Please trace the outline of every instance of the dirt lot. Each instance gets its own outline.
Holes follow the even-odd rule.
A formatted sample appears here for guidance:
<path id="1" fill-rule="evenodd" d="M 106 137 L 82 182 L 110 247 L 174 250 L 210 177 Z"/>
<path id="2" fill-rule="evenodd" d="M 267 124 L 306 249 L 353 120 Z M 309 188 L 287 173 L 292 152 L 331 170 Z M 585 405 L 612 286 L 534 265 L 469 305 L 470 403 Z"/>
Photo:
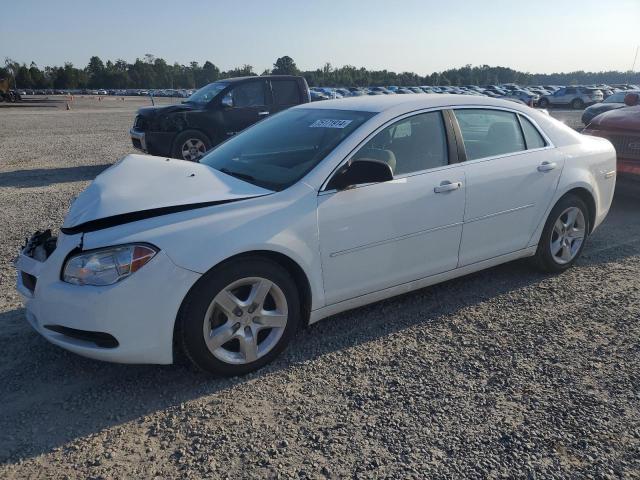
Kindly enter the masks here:
<path id="1" fill-rule="evenodd" d="M 182 366 L 131 366 L 107 364 L 81 358 L 49 344 L 28 328 L 15 288 L 12 260 L 25 237 L 38 228 L 59 226 L 69 201 L 101 170 L 132 149 L 127 133 L 137 106 L 149 103 L 144 99 L 76 99 L 68 112 L 64 105 L 0 108 L 0 352 L 0 478 L 165 478 L 206 476 L 210 478 L 364 478 L 375 477 L 418 478 L 640 478 L 640 216 L 637 199 L 618 197 L 607 221 L 590 240 L 577 267 L 557 277 L 532 272 L 526 262 L 517 262 L 331 318 L 300 333 L 284 356 L 258 373 L 240 379 L 216 380 Z M 577 112 L 552 112 L 577 124 Z"/>

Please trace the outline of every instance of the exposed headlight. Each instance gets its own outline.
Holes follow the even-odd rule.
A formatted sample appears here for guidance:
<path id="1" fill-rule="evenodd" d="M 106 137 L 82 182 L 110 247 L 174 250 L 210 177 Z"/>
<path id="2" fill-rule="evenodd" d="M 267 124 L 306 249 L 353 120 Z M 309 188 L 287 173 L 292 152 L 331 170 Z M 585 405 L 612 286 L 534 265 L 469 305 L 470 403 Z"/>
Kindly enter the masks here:
<path id="1" fill-rule="evenodd" d="M 95 250 L 70 257 L 64 265 L 63 276 L 63 281 L 77 285 L 87 285 L 102 286 L 114 284 L 128 277 L 141 268 L 155 256 L 158 250 L 149 245 L 137 244 L 132 244 Z"/>

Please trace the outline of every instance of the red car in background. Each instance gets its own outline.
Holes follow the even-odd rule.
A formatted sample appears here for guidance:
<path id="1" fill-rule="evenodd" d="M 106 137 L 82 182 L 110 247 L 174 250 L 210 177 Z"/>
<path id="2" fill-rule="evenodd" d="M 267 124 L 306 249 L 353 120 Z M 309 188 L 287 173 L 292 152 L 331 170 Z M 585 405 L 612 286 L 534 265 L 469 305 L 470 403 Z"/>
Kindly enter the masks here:
<path id="1" fill-rule="evenodd" d="M 640 183 L 640 95 L 636 93 L 630 93 L 625 96 L 626 107 L 596 115 L 582 133 L 607 138 L 614 146 L 617 153 L 617 162 L 618 180 L 624 181 L 628 180 Z"/>

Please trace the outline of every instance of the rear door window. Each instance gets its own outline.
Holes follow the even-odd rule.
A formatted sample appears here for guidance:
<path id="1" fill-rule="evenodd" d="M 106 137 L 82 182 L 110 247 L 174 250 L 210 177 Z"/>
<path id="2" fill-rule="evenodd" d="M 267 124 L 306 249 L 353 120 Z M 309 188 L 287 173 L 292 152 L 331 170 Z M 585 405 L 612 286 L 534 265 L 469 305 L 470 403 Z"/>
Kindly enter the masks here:
<path id="1" fill-rule="evenodd" d="M 293 80 L 274 80 L 271 82 L 273 95 L 273 101 L 276 106 L 288 106 L 300 104 L 300 93 L 297 81 Z"/>
<path id="2" fill-rule="evenodd" d="M 498 110 L 480 109 L 456 109 L 454 112 L 459 124 L 468 160 L 483 158 L 519 152 L 526 149 L 524 137 L 515 113 Z"/>

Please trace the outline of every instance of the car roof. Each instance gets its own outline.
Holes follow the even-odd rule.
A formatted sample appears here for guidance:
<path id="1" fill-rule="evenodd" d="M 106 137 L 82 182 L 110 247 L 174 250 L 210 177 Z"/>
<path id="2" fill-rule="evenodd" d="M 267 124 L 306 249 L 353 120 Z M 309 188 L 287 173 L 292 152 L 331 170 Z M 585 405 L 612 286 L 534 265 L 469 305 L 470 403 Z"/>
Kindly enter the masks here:
<path id="1" fill-rule="evenodd" d="M 249 76 L 228 78 L 220 79 L 215 82 L 222 82 L 233 83 L 256 79 L 297 79 L 301 78 L 300 76 L 288 75 L 269 75 L 259 76 L 253 75 L 255 76 Z"/>
<path id="2" fill-rule="evenodd" d="M 300 105 L 293 108 L 331 109 L 374 112 L 378 113 L 390 110 L 404 111 L 408 112 L 422 109 L 455 106 L 475 106 L 504 107 L 512 109 L 518 105 L 514 102 L 482 96 L 449 94 L 432 95 L 426 94 L 416 95 L 389 95 L 352 97 Z"/>

